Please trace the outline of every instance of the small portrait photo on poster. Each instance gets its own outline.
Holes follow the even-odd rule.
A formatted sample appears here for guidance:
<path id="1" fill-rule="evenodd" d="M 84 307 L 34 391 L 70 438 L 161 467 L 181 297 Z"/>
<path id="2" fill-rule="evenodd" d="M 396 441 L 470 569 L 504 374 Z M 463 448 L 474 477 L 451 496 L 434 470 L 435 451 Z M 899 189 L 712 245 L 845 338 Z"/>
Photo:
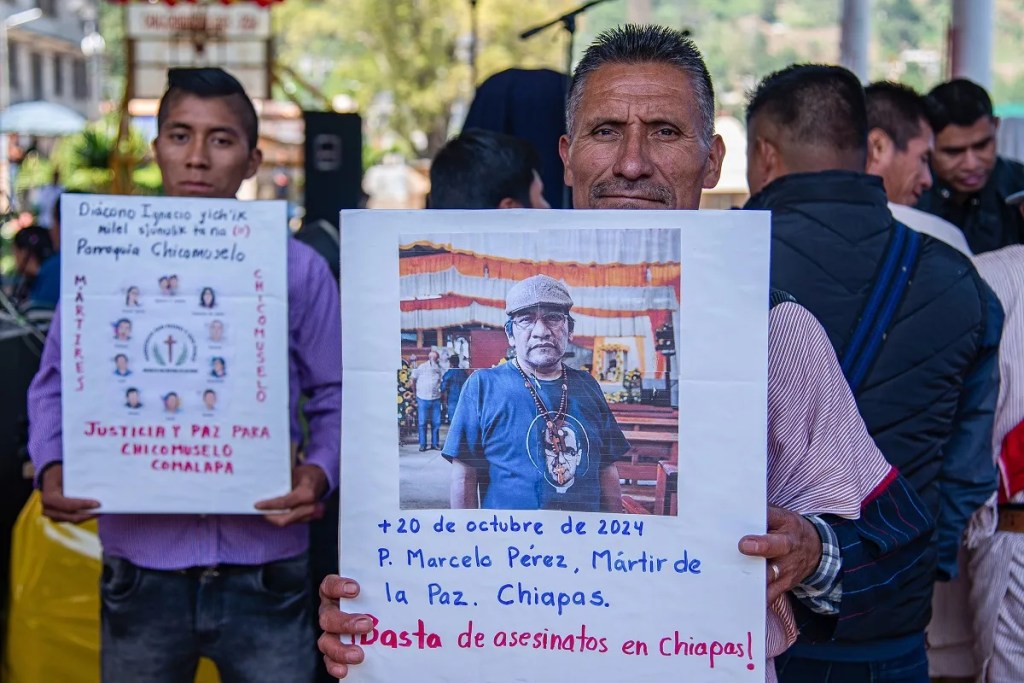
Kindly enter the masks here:
<path id="1" fill-rule="evenodd" d="M 127 355 L 119 353 L 114 358 L 115 367 L 114 372 L 115 376 L 120 377 L 129 377 L 132 373 L 129 367 L 129 360 Z"/>
<path id="2" fill-rule="evenodd" d="M 399 255 L 402 357 L 397 376 L 400 500 L 401 509 L 450 509 L 549 510 L 675 515 L 678 462 L 678 385 L 672 367 L 679 310 L 680 256 L 678 230 L 575 230 L 554 232 L 541 243 L 530 233 L 426 235 L 402 235 Z"/>
<path id="3" fill-rule="evenodd" d="M 224 323 L 218 319 L 213 319 L 208 326 L 208 341 L 212 344 L 221 344 L 224 339 Z"/>
<path id="4" fill-rule="evenodd" d="M 134 387 L 129 387 L 125 392 L 125 408 L 132 410 L 140 410 L 143 406 L 141 400 L 139 388 Z"/>
<path id="5" fill-rule="evenodd" d="M 125 343 L 131 340 L 132 330 L 132 324 L 130 320 L 126 318 L 117 319 L 113 324 L 113 330 L 115 341 L 121 343 Z"/>
<path id="6" fill-rule="evenodd" d="M 216 304 L 216 299 L 214 290 L 210 287 L 204 287 L 201 291 L 199 299 L 199 303 L 202 308 L 211 309 L 215 308 Z"/>

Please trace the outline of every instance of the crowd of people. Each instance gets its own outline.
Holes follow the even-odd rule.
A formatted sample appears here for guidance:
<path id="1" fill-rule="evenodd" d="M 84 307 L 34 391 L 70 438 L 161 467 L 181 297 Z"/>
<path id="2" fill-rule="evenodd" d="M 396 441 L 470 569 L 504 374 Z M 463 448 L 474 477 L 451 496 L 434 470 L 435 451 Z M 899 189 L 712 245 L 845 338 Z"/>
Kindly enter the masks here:
<path id="1" fill-rule="evenodd" d="M 983 89 L 965 79 L 945 83 L 923 96 L 902 85 L 880 82 L 864 88 L 853 74 L 837 66 L 792 65 L 761 80 L 747 106 L 749 209 L 771 211 L 772 249 L 768 363 L 767 491 L 769 503 L 767 532 L 736 539 L 739 553 L 766 558 L 767 677 L 785 682 L 923 682 L 944 672 L 936 655 L 950 616 L 969 632 L 973 648 L 960 653 L 964 675 L 987 683 L 1024 680 L 1024 215 L 1024 165 L 996 156 L 993 105 Z M 315 674 L 306 524 L 337 485 L 340 453 L 340 326 L 336 285 L 323 258 L 291 239 L 288 258 L 292 438 L 306 457 L 294 467 L 293 492 L 257 507 L 284 512 L 257 517 L 111 515 L 100 517 L 103 680 L 189 681 L 201 655 L 214 659 L 224 681 L 310 681 Z M 714 86 L 698 47 L 681 33 L 667 28 L 624 26 L 604 33 L 586 50 L 573 73 L 559 151 L 575 208 L 586 209 L 698 209 L 702 191 L 717 184 L 726 148 L 714 129 Z M 230 198 L 260 164 L 255 110 L 238 82 L 219 69 L 172 70 L 160 107 L 154 151 L 168 195 Z M 433 208 L 546 208 L 535 154 L 513 137 L 467 130 L 441 150 L 431 172 Z M 30 389 L 30 449 L 46 515 L 77 523 L 90 517 L 99 501 L 66 498 L 62 492 L 60 315 L 51 327 L 39 373 Z M 319 585 L 322 671 L 343 678 L 367 653 L 339 635 L 368 633 L 371 619 L 345 611 L 343 602 L 359 593 L 358 579 L 329 575 Z M 516 347 L 571 333 L 571 315 L 530 294 L 523 306 L 509 304 L 509 341 Z M 420 450 L 440 447 L 434 406 L 442 369 L 433 366 L 417 375 L 417 396 L 431 419 L 421 421 Z M 950 581 L 965 585 L 966 605 L 956 610 L 940 606 Z M 563 372 L 556 359 L 514 365 L 556 376 Z M 296 419 L 301 391 L 308 438 Z"/>

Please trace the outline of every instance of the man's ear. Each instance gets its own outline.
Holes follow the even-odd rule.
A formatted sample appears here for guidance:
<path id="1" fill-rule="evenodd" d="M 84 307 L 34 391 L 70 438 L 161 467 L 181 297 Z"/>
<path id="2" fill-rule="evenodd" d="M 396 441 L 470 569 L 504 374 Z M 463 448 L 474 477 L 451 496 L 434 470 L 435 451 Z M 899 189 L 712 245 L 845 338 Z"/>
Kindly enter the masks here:
<path id="1" fill-rule="evenodd" d="M 781 154 L 779 148 L 771 141 L 764 137 L 758 137 L 755 142 L 757 152 L 756 157 L 760 162 L 760 166 L 762 186 L 756 190 L 758 192 L 776 179 L 784 175 L 784 166 Z"/>
<path id="2" fill-rule="evenodd" d="M 573 177 L 568 162 L 570 142 L 568 135 L 562 135 L 559 140 L 559 155 L 564 166 L 563 179 L 565 184 L 571 187 L 573 184 Z"/>
<path id="3" fill-rule="evenodd" d="M 868 134 L 866 173 L 880 176 L 884 174 L 895 153 L 895 146 L 893 140 L 886 132 L 879 128 L 872 128 Z"/>
<path id="4" fill-rule="evenodd" d="M 246 179 L 252 178 L 257 172 L 262 162 L 263 157 L 262 152 L 259 148 L 254 148 L 250 153 L 248 164 L 246 171 Z"/>
<path id="5" fill-rule="evenodd" d="M 726 152 L 724 141 L 721 136 L 716 134 L 713 137 L 709 151 L 708 159 L 702 187 L 705 189 L 711 189 L 715 187 L 719 181 Z"/>
<path id="6" fill-rule="evenodd" d="M 501 209 L 519 209 L 526 208 L 522 203 L 513 198 L 509 197 L 505 197 L 501 199 L 496 208 Z"/>

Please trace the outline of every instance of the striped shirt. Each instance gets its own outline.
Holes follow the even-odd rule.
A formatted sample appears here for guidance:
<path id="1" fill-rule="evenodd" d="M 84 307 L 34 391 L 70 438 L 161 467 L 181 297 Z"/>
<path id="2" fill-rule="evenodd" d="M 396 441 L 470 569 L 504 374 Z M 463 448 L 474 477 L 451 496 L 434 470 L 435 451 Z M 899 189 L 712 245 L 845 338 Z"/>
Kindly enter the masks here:
<path id="1" fill-rule="evenodd" d="M 999 353 L 999 365 L 1001 381 L 993 432 L 993 452 L 998 456 L 1007 433 L 1024 420 L 1024 245 L 1016 245 L 977 255 L 973 260 L 979 273 L 996 294 L 1004 308 L 1005 318 Z M 1018 493 L 1014 502 L 1024 502 L 1024 493 Z"/>
<path id="2" fill-rule="evenodd" d="M 773 307 L 769 315 L 768 392 L 768 503 L 802 514 L 827 514 L 846 519 L 858 519 L 863 505 L 896 479 L 896 472 L 880 453 L 867 431 L 827 335 L 815 318 L 805 309 L 793 303 L 784 303 Z M 790 601 L 784 596 L 768 608 L 766 655 L 771 659 L 784 651 L 796 640 L 797 630 Z M 769 662 L 767 669 L 768 680 L 774 680 L 774 666 Z"/>
<path id="3" fill-rule="evenodd" d="M 309 425 L 309 441 L 305 446 L 306 462 L 322 468 L 333 491 L 339 475 L 341 383 L 340 310 L 337 287 L 324 259 L 309 247 L 290 238 L 287 249 L 289 341 L 289 402 L 291 439 L 296 444 L 303 440 L 298 411 L 299 393 L 309 397 L 302 409 Z M 261 564 L 297 555 L 308 548 L 308 528 L 304 523 L 278 528 L 258 515 L 118 515 L 100 515 L 99 532 L 105 554 L 126 559 L 139 566 L 163 570 L 220 564 Z M 29 452 L 37 473 L 63 458 L 61 394 L 61 337 L 59 316 L 55 316 L 44 349 L 40 368 L 28 393 L 29 431 Z"/>

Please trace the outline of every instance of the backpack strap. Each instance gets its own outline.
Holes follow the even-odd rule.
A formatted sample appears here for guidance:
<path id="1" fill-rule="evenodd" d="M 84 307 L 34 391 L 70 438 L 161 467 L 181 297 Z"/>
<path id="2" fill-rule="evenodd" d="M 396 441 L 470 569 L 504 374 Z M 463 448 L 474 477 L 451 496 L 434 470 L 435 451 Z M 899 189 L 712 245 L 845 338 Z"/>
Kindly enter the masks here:
<path id="1" fill-rule="evenodd" d="M 921 235 L 896 221 L 880 269 L 859 317 L 858 322 L 841 357 L 841 367 L 855 395 L 878 356 L 893 318 L 905 294 L 920 253 Z"/>

